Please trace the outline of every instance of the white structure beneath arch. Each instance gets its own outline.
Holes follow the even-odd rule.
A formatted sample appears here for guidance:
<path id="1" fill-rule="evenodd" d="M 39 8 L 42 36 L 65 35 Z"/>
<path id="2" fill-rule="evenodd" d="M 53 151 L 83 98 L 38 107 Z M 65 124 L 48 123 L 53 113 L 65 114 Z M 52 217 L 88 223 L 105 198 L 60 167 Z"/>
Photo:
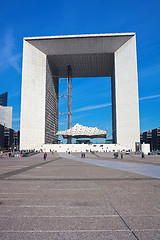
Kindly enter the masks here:
<path id="1" fill-rule="evenodd" d="M 71 137 L 74 138 L 106 138 L 107 132 L 108 131 L 98 129 L 97 127 L 87 127 L 82 125 L 81 126 L 78 122 L 75 126 L 69 129 L 62 131 L 57 132 L 56 135 L 62 135 L 64 139 L 65 138 Z"/>
<path id="2" fill-rule="evenodd" d="M 88 152 L 92 151 L 97 152 L 114 152 L 126 151 L 131 150 L 131 149 L 124 147 L 126 146 L 121 146 L 117 144 L 45 144 L 35 149 L 38 150 L 43 150 L 43 152 L 50 152 L 51 149 L 51 151 L 64 152 Z"/>

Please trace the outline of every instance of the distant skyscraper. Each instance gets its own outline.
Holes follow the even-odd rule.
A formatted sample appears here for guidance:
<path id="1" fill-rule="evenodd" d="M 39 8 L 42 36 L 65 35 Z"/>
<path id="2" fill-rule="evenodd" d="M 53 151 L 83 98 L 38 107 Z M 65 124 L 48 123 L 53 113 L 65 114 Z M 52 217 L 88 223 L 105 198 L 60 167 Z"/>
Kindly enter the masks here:
<path id="1" fill-rule="evenodd" d="M 7 100 L 8 92 L 6 92 L 0 95 L 0 105 L 5 106 L 7 106 Z"/>
<path id="2" fill-rule="evenodd" d="M 8 128 L 12 128 L 12 107 L 8 107 L 0 106 L 0 124 Z"/>
<path id="3" fill-rule="evenodd" d="M 156 129 L 151 130 L 141 133 L 141 145 L 143 142 L 146 143 L 150 144 L 151 150 L 160 150 L 160 128 L 156 128 Z"/>
<path id="4" fill-rule="evenodd" d="M 0 150 L 3 148 L 4 144 L 4 126 L 0 124 Z"/>

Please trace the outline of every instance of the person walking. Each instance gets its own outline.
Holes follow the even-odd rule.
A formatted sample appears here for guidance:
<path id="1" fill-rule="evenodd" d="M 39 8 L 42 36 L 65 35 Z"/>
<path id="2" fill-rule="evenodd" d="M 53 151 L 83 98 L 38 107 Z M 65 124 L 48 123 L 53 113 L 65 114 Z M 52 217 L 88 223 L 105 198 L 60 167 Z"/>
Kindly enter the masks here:
<path id="1" fill-rule="evenodd" d="M 117 159 L 118 157 L 118 152 L 114 152 L 114 158 Z"/>
<path id="2" fill-rule="evenodd" d="M 43 156 L 44 160 L 45 161 L 47 157 L 46 151 L 44 154 L 44 158 Z"/>
<path id="3" fill-rule="evenodd" d="M 121 159 L 123 159 L 123 152 L 121 152 Z"/>
<path id="4" fill-rule="evenodd" d="M 145 158 L 144 153 L 143 151 L 141 154 L 141 157 L 142 159 Z"/>

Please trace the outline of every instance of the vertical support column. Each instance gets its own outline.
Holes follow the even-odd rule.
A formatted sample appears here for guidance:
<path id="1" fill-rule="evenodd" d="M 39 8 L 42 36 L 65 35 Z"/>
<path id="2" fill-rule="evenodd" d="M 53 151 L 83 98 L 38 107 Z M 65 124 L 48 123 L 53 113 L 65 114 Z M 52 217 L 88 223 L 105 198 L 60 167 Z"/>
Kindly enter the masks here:
<path id="1" fill-rule="evenodd" d="M 112 78 L 112 99 L 113 111 L 112 115 L 113 119 L 113 134 L 114 142 L 130 149 L 135 150 L 135 142 L 140 142 L 139 119 L 139 113 L 138 90 L 137 67 L 136 44 L 136 40 L 134 36 L 129 40 L 121 47 L 114 53 L 114 70 Z"/>
<path id="2" fill-rule="evenodd" d="M 45 107 L 46 85 L 46 55 L 33 46 L 24 39 L 23 52 L 23 63 L 22 80 L 21 103 L 21 122 L 20 133 L 21 131 L 20 138 L 20 149 L 33 149 L 42 145 L 45 141 Z"/>
<path id="3" fill-rule="evenodd" d="M 111 78 L 111 84 L 112 100 L 112 129 L 113 143 L 117 143 L 117 132 L 116 132 L 117 130 L 116 121 L 117 123 L 116 118 L 116 94 L 115 89 L 116 91 L 115 86 L 115 72 L 114 61 L 113 63 L 113 70 Z"/>
<path id="4" fill-rule="evenodd" d="M 72 125 L 72 80 L 71 78 L 72 74 L 72 70 L 70 65 L 68 65 L 68 73 L 67 88 L 67 129 L 70 129 Z M 72 138 L 70 137 L 67 138 L 67 143 L 70 144 L 71 144 L 71 142 Z"/>
<path id="5" fill-rule="evenodd" d="M 50 66 L 50 62 L 48 57 L 47 56 L 46 67 L 46 94 L 45 113 L 45 143 L 48 144 L 57 143 L 58 136 L 57 138 L 56 134 L 58 130 L 58 87 L 59 81 L 58 77 L 56 77 L 54 73 L 54 69 Z"/>

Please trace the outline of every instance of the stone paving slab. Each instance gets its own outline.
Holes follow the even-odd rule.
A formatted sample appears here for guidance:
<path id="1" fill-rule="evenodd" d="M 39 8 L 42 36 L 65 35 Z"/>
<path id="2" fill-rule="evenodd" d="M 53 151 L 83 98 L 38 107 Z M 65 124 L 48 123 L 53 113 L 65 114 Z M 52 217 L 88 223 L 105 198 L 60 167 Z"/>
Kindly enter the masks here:
<path id="1" fill-rule="evenodd" d="M 37 216 L 44 217 L 48 216 L 55 217 L 66 217 L 64 216 L 73 217 L 87 217 L 85 216 L 96 217 L 107 216 L 111 217 L 113 216 L 117 216 L 117 215 L 113 209 L 109 206 L 29 206 L 19 205 L 15 206 L 11 205 L 13 206 L 4 206 L 0 208 L 0 216 L 3 217 L 11 216 L 15 217 L 18 216 L 22 217 L 24 216 L 33 217 Z"/>
<path id="2" fill-rule="evenodd" d="M 10 240 L 25 239 L 43 240 L 52 239 L 84 239 L 99 240 L 103 239 L 116 240 L 120 239 L 128 240 L 143 239 L 148 240 L 152 239 L 156 240 L 159 239 L 159 223 L 160 211 L 159 207 L 160 191 L 160 180 L 153 178 L 133 173 L 129 173 L 125 171 L 117 170 L 101 166 L 97 166 L 73 160 L 60 158 L 58 154 L 52 155 L 48 153 L 48 160 L 44 163 L 42 154 L 19 160 L 19 159 L 12 161 L 6 158 L 4 163 L 0 159 L 0 167 L 3 166 L 0 183 L 0 239 Z M 10 166 L 10 174 L 4 176 L 3 174 Z M 21 170 L 17 173 L 13 172 L 12 166 Z M 26 166 L 31 166 L 27 170 Z"/>
<path id="3" fill-rule="evenodd" d="M 159 165 L 160 163 L 160 155 L 145 155 L 145 158 L 142 159 L 141 156 L 141 154 L 123 154 L 123 158 L 122 160 L 119 153 L 119 155 L 118 159 L 115 159 L 114 156 L 113 152 L 97 152 L 94 154 L 87 152 L 86 154 L 85 152 L 85 157 L 88 158 L 100 159 L 107 160 L 117 161 L 128 162 L 134 162 L 142 164 L 144 163 L 155 164 Z M 70 154 L 76 157 L 81 157 L 81 153 L 72 153 Z"/>
<path id="4" fill-rule="evenodd" d="M 120 220 L 118 216 L 110 217 L 103 217 L 105 216 L 99 217 L 58 217 L 60 218 L 52 217 L 36 217 L 38 216 L 30 217 L 21 217 L 17 216 L 19 217 L 1 217 L 2 221 L 1 225 L 0 226 L 0 231 L 41 231 L 63 231 L 68 230 L 75 231 L 82 230 L 80 231 L 87 230 L 123 230 L 127 230 L 127 228 L 125 224 Z"/>
<path id="5" fill-rule="evenodd" d="M 123 154 L 123 158 L 122 160 L 119 153 L 119 155 L 118 159 L 115 159 L 113 153 L 111 152 L 100 152 L 93 154 L 89 152 L 85 153 L 85 155 L 86 158 L 100 159 L 105 161 L 106 160 L 111 160 L 115 162 L 118 161 L 134 163 L 145 164 L 151 164 L 156 165 L 154 164 L 160 165 L 160 155 L 145 155 L 145 158 L 142 159 L 140 153 L 139 155 L 131 154 Z M 72 153 L 70 154 L 76 157 L 81 157 L 81 153 Z"/>
<path id="6" fill-rule="evenodd" d="M 145 230 L 141 231 L 135 231 L 135 233 L 138 238 L 138 239 L 143 240 L 159 240 L 160 238 L 160 230 L 150 230 L 146 231 L 148 230 Z"/>
<path id="7" fill-rule="evenodd" d="M 140 230 L 155 229 L 159 229 L 160 231 L 160 216 L 144 216 L 146 217 L 142 216 L 125 216 L 125 220 L 132 230 Z"/>
<path id="8" fill-rule="evenodd" d="M 49 180 L 48 179 L 40 181 L 33 179 L 28 181 L 19 179 L 19 181 L 13 180 L 3 180 L 3 181 L 0 187 L 1 191 L 5 193 L 7 192 L 12 193 L 14 192 L 19 193 L 23 193 L 24 191 L 30 193 L 31 191 L 31 193 L 35 192 L 36 195 L 37 191 L 39 193 L 42 191 L 52 191 L 57 190 L 61 191 L 66 190 L 77 190 L 84 191 L 92 189 L 97 190 L 99 190 L 100 189 L 95 182 L 96 181 L 88 181 L 90 180 L 80 181 L 72 180 L 66 181 L 68 180 L 60 181 L 55 179 L 55 181 Z"/>
<path id="9" fill-rule="evenodd" d="M 75 157 L 70 154 L 64 153 L 59 153 L 60 156 L 64 158 L 71 159 L 77 161 L 85 162 L 91 164 L 105 167 L 119 170 L 142 175 L 151 177 L 160 178 L 160 165 L 142 164 L 132 163 L 128 163 L 120 161 L 117 160 L 116 162 L 112 161 L 104 161 L 100 159 L 88 158 L 87 159 Z"/>
<path id="10" fill-rule="evenodd" d="M 27 180 L 34 180 L 38 179 L 46 180 L 44 179 L 53 180 L 75 180 L 73 181 L 80 180 L 93 180 L 100 179 L 98 180 L 109 179 L 117 179 L 118 181 L 118 178 L 125 179 L 130 178 L 128 179 L 135 178 L 144 178 L 144 176 L 139 174 L 135 175 L 135 173 L 126 172 L 120 171 L 116 169 L 107 168 L 102 166 L 98 166 L 100 169 L 101 167 L 100 171 L 97 171 L 97 167 L 96 165 L 91 165 L 87 163 L 82 163 L 82 166 L 79 162 L 78 165 L 74 165 L 75 160 L 68 160 L 67 158 L 66 162 L 67 161 L 69 165 L 65 166 L 61 163 L 65 160 L 58 160 L 54 162 L 48 162 L 48 164 L 43 166 L 26 171 L 23 172 L 17 175 L 17 174 L 7 177 L 7 179 L 16 180 L 16 179 Z M 57 161 L 59 161 L 60 165 L 57 166 Z M 146 179 L 149 176 L 145 176 Z"/>
<path id="11" fill-rule="evenodd" d="M 90 193 L 82 194 L 78 194 L 80 195 L 75 194 L 71 194 L 67 192 L 67 193 L 64 191 L 65 192 L 60 195 L 56 195 L 53 197 L 46 196 L 38 194 L 38 196 L 26 198 L 26 196 L 21 196 L 6 198 L 1 198 L 1 202 L 5 205 L 5 204 L 9 205 L 11 201 L 16 203 L 16 201 L 18 202 L 22 201 L 24 205 L 38 205 L 40 204 L 44 206 L 52 205 L 55 206 L 63 205 L 68 206 L 97 206 L 105 204 L 106 202 L 104 198 L 102 198 L 102 194 L 88 194 Z"/>
<path id="12" fill-rule="evenodd" d="M 42 231 L 38 232 L 32 231 L 34 232 L 13 232 L 1 233 L 0 235 L 0 239 L 3 240 L 17 240 L 21 239 L 26 240 L 30 239 L 31 240 L 45 240 L 72 240 L 70 239 L 77 240 L 83 240 L 81 239 L 88 240 L 88 239 L 95 240 L 129 240 L 135 240 L 135 237 L 128 231 L 82 231 L 78 232 L 74 231 L 58 232 L 44 232 Z M 158 238 L 154 240 L 159 240 Z M 151 240 L 151 237 L 150 239 L 147 240 Z"/>

